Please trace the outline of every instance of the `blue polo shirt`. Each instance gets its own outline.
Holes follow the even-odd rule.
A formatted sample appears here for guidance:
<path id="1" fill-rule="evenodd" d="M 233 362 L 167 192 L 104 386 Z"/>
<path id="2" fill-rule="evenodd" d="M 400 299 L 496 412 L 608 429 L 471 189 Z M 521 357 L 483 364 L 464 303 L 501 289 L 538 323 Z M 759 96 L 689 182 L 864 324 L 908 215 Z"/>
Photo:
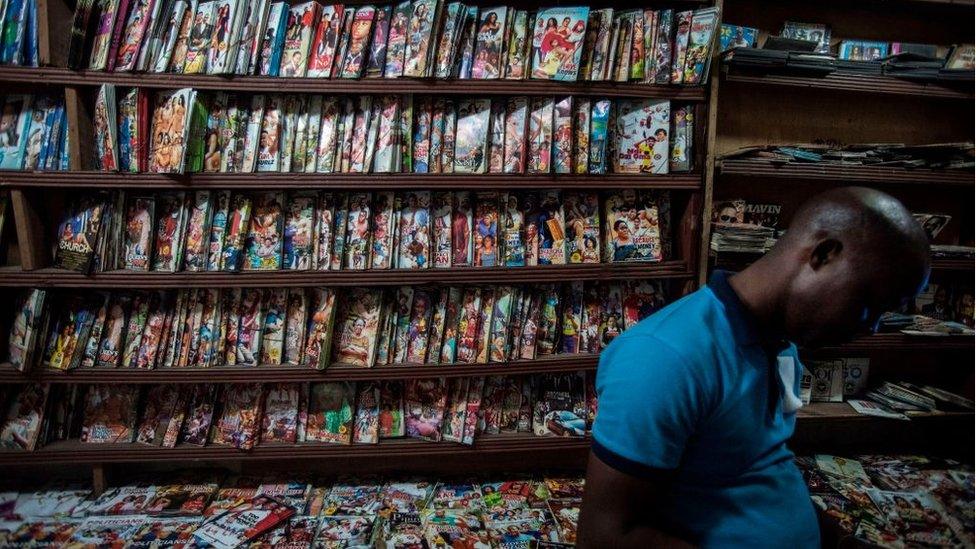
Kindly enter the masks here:
<path id="1" fill-rule="evenodd" d="M 803 480 L 785 443 L 794 432 L 801 368 L 794 345 L 765 338 L 727 281 L 729 274 L 716 271 L 707 286 L 670 305 L 618 336 L 602 354 L 597 375 L 598 411 L 593 429 L 593 453 L 608 465 L 628 475 L 665 480 L 666 506 L 648 510 L 662 529 L 705 547 L 819 547 L 819 530 L 816 515 Z"/>

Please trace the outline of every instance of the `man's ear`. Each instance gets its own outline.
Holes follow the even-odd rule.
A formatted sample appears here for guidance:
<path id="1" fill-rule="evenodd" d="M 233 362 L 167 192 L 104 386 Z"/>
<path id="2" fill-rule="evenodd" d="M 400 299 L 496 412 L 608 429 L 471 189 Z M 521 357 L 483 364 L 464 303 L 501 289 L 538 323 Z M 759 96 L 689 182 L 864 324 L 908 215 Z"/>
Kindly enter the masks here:
<path id="1" fill-rule="evenodd" d="M 843 243 L 836 239 L 826 239 L 817 243 L 811 253 L 809 260 L 811 267 L 816 270 L 825 265 L 837 260 L 843 249 Z"/>

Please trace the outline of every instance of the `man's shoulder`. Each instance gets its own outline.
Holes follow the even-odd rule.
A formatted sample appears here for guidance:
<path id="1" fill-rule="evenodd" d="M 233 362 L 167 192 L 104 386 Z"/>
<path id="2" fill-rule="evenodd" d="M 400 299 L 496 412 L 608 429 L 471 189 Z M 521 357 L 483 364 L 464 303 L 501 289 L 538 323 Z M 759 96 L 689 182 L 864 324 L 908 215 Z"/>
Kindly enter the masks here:
<path id="1" fill-rule="evenodd" d="M 706 287 L 690 294 L 670 304 L 646 318 L 622 334 L 617 339 L 645 340 L 649 339 L 664 343 L 677 348 L 711 343 L 724 334 L 717 333 L 725 327 L 724 317 L 717 299 L 710 289 Z"/>

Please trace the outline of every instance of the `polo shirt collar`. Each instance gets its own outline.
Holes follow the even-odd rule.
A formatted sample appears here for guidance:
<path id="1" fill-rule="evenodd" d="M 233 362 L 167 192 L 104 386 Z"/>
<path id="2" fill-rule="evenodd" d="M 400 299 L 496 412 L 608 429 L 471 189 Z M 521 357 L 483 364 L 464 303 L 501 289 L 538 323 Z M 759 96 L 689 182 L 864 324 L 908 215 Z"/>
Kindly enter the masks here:
<path id="1" fill-rule="evenodd" d="M 708 286 L 723 305 L 735 339 L 738 344 L 743 346 L 760 345 L 769 350 L 775 350 L 777 353 L 789 345 L 780 335 L 762 331 L 755 317 L 745 306 L 730 284 L 729 279 L 733 273 L 721 270 L 715 270 L 709 279 Z"/>

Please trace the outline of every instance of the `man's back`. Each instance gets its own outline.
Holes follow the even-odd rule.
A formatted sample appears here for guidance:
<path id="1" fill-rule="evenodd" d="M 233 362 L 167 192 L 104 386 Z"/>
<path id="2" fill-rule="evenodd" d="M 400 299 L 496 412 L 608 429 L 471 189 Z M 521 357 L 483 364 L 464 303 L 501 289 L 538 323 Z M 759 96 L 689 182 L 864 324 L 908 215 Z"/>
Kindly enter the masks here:
<path id="1" fill-rule="evenodd" d="M 794 347 L 765 339 L 730 287 L 724 273 L 716 273 L 709 286 L 672 304 L 621 335 L 602 354 L 596 383 L 600 405 L 594 429 L 593 453 L 606 464 L 629 475 L 667 482 L 663 494 L 669 503 L 654 520 L 662 530 L 702 545 L 723 546 L 736 545 L 810 547 L 818 545 L 818 531 L 813 509 L 801 477 L 785 444 L 794 429 L 800 368 Z"/>

